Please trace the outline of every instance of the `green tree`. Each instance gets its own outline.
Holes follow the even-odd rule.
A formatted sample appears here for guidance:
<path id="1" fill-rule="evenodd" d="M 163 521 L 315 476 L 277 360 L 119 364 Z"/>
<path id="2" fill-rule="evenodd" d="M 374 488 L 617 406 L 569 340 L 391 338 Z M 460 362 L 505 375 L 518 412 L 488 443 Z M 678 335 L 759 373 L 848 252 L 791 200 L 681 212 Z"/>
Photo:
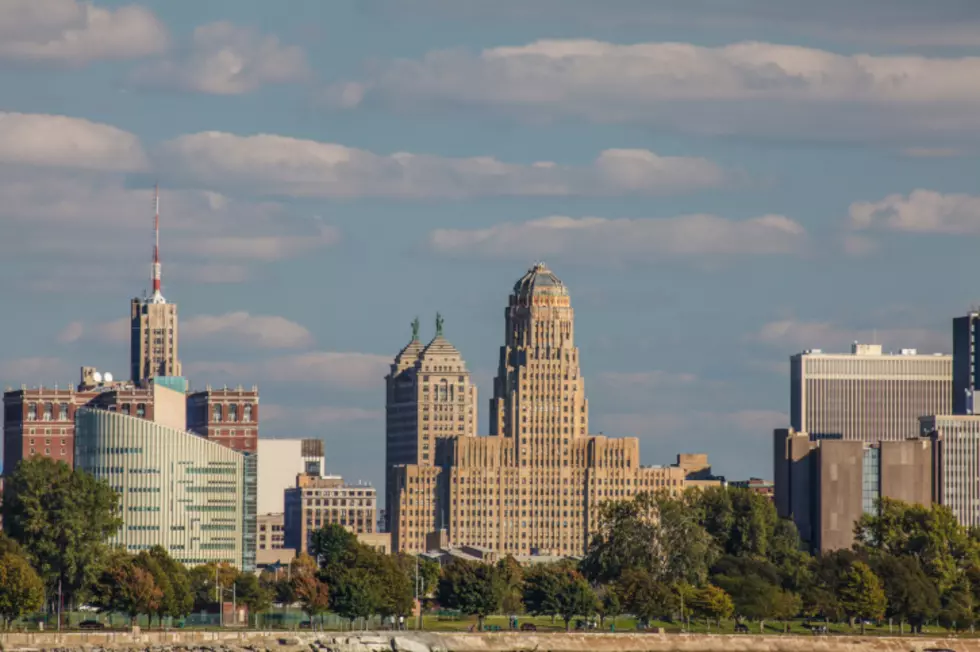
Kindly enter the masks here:
<path id="1" fill-rule="evenodd" d="M 33 457 L 20 462 L 6 480 L 2 510 L 4 531 L 23 548 L 28 560 L 44 581 L 49 596 L 56 595 L 60 584 L 63 596 L 71 602 L 97 580 L 107 553 L 105 540 L 117 532 L 122 523 L 118 515 L 118 496 L 108 484 L 79 469 L 74 470 L 65 464 L 45 457 Z"/>
<path id="2" fill-rule="evenodd" d="M 957 581 L 944 597 L 942 609 L 940 610 L 938 619 L 941 625 L 949 629 L 960 631 L 968 629 L 974 625 L 976 620 L 974 603 L 971 589 L 965 576 Z"/>
<path id="3" fill-rule="evenodd" d="M 834 621 L 841 621 L 845 616 L 845 612 L 840 594 L 844 580 L 851 567 L 859 558 L 852 550 L 837 550 L 812 558 L 808 581 L 804 589 L 803 594 L 804 610 L 808 615 Z"/>
<path id="4" fill-rule="evenodd" d="M 174 615 L 178 609 L 177 597 L 172 585 L 169 575 L 155 557 L 151 556 L 147 551 L 142 551 L 133 558 L 133 563 L 150 574 L 161 595 L 154 612 L 157 616 L 161 626 L 165 617 Z M 153 613 L 147 614 L 152 618 Z"/>
<path id="5" fill-rule="evenodd" d="M 524 602 L 529 613 L 536 615 L 558 615 L 565 621 L 566 631 L 570 629 L 571 620 L 577 615 L 588 616 L 595 612 L 596 596 L 590 585 L 580 573 L 564 564 L 538 566 L 528 572 L 525 579 Z"/>
<path id="6" fill-rule="evenodd" d="M 440 605 L 452 609 L 456 609 L 468 615 L 477 615 L 478 625 L 482 631 L 486 616 L 496 612 L 500 607 L 504 586 L 500 579 L 495 567 L 462 560 L 454 560 L 444 568 L 439 582 L 437 594 Z"/>
<path id="7" fill-rule="evenodd" d="M 678 594 L 671 586 L 657 581 L 649 573 L 639 570 L 630 570 L 620 579 L 619 586 L 623 604 L 627 612 L 634 614 L 641 623 L 648 624 L 653 620 L 662 618 L 669 619 L 679 608 Z"/>
<path id="8" fill-rule="evenodd" d="M 503 585 L 503 594 L 501 600 L 501 610 L 505 613 L 514 615 L 524 612 L 523 598 L 525 577 L 525 571 L 512 556 L 508 556 L 498 562 L 497 567 L 500 580 Z"/>
<path id="9" fill-rule="evenodd" d="M 778 520 L 774 505 L 766 497 L 748 489 L 731 487 L 710 487 L 702 489 L 690 490 L 690 500 L 700 513 L 700 520 L 721 551 L 728 555 L 766 558 L 769 554 L 773 537 Z"/>
<path id="10" fill-rule="evenodd" d="M 886 598 L 886 616 L 898 620 L 902 629 L 905 621 L 909 623 L 913 633 L 920 632 L 926 621 L 937 617 L 940 608 L 939 597 L 934 583 L 928 578 L 915 558 L 911 557 L 898 557 L 885 553 L 872 557 L 871 563 L 876 575 L 881 579 Z"/>
<path id="11" fill-rule="evenodd" d="M 149 550 L 150 557 L 156 561 L 166 575 L 170 584 L 172 595 L 168 608 L 170 616 L 174 618 L 183 618 L 190 614 L 194 607 L 194 596 L 191 588 L 189 568 L 172 558 L 166 549 L 158 544 Z"/>
<path id="12" fill-rule="evenodd" d="M 118 563 L 105 571 L 108 577 L 109 592 L 103 596 L 108 601 L 100 605 L 106 610 L 115 611 L 128 614 L 134 627 L 139 615 L 149 615 L 156 613 L 164 593 L 156 586 L 152 574 L 129 559 Z"/>
<path id="13" fill-rule="evenodd" d="M 352 627 L 356 619 L 361 618 L 366 619 L 380 611 L 382 599 L 379 585 L 366 569 L 360 568 L 353 568 L 336 578 L 330 592 L 330 601 L 331 609 L 340 616 L 349 620 Z"/>
<path id="14" fill-rule="evenodd" d="M 224 601 L 226 592 L 231 590 L 239 574 L 236 568 L 227 563 L 221 563 L 209 562 L 209 563 L 193 567 L 189 572 L 189 587 L 193 600 L 193 607 L 195 611 L 207 610 Z"/>
<path id="15" fill-rule="evenodd" d="M 775 605 L 780 593 L 780 579 L 777 571 L 771 563 L 759 559 L 744 557 L 737 557 L 728 555 L 720 559 L 712 569 L 711 581 L 730 595 L 734 602 L 735 613 L 744 618 L 761 621 L 774 617 Z"/>
<path id="16" fill-rule="evenodd" d="M 0 616 L 3 620 L 4 629 L 8 629 L 12 621 L 22 616 L 40 610 L 44 603 L 44 583 L 23 555 L 5 551 L 0 557 Z"/>
<path id="17" fill-rule="evenodd" d="M 332 567 L 348 565 L 352 563 L 357 554 L 359 546 L 356 535 L 336 524 L 330 524 L 312 533 L 309 549 L 309 554 L 317 563 L 320 567 L 326 570 Z"/>
<path id="18" fill-rule="evenodd" d="M 734 611 L 734 604 L 729 594 L 719 587 L 709 585 L 697 591 L 691 604 L 693 615 L 701 617 L 708 621 L 714 621 L 720 628 L 721 620 L 730 618 Z"/>
<path id="19" fill-rule="evenodd" d="M 246 606 L 253 623 L 257 623 L 257 617 L 259 613 L 266 611 L 271 607 L 273 594 L 269 589 L 260 582 L 258 577 L 252 573 L 240 573 L 234 582 L 235 595 L 239 604 Z"/>
<path id="20" fill-rule="evenodd" d="M 632 500 L 607 502 L 600 509 L 599 527 L 590 544 L 582 565 L 583 572 L 592 582 L 603 583 L 618 580 L 626 571 L 637 570 L 651 573 L 657 581 L 669 584 L 684 582 L 699 585 L 705 581 L 709 568 L 717 556 L 717 545 L 699 521 L 700 511 L 695 506 L 696 494 L 690 493 L 675 497 L 665 490 L 653 494 L 643 493 L 636 495 Z"/>
<path id="21" fill-rule="evenodd" d="M 788 621 L 798 616 L 802 609 L 802 598 L 797 594 L 788 590 L 780 589 L 774 597 L 771 614 L 772 618 L 783 622 L 785 632 L 789 630 Z"/>
<path id="22" fill-rule="evenodd" d="M 623 607 L 618 585 L 604 585 L 599 587 L 595 609 L 600 618 L 600 626 L 604 628 L 606 619 L 612 619 L 615 627 L 615 618 L 623 612 Z"/>
<path id="23" fill-rule="evenodd" d="M 887 604 L 887 600 L 878 578 L 867 564 L 861 561 L 855 561 L 845 575 L 840 588 L 840 599 L 843 610 L 852 622 L 855 618 L 860 619 L 863 634 L 866 619 L 876 620 L 883 617 Z"/>

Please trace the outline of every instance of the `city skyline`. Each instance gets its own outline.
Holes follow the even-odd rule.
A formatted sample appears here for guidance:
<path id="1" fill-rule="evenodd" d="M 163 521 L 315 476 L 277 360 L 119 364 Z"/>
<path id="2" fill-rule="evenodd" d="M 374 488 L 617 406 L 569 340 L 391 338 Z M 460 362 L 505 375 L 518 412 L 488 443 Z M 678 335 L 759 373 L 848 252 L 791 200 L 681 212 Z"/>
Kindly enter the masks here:
<path id="1" fill-rule="evenodd" d="M 886 348 L 951 353 L 949 316 L 965 314 L 978 295 L 961 269 L 980 232 L 980 195 L 975 182 L 977 97 L 967 90 L 980 49 L 973 22 L 947 2 L 883 13 L 884 2 L 781 9 L 775 2 L 755 0 L 739 13 L 707 0 L 651 6 L 624 0 L 605 3 L 600 16 L 588 1 L 502 2 L 490 13 L 476 3 L 435 0 L 296 1 L 288 13 L 259 2 L 179 3 L 59 0 L 65 11 L 41 17 L 14 11 L 0 43 L 0 254 L 3 258 L 0 383 L 14 387 L 73 383 L 82 364 L 127 377 L 130 298 L 149 288 L 154 183 L 159 182 L 164 297 L 180 307 L 180 363 L 195 386 L 260 385 L 263 437 L 324 437 L 328 469 L 384 486 L 384 375 L 418 315 L 427 342 L 436 311 L 444 315 L 446 336 L 464 357 L 478 390 L 478 434 L 484 435 L 501 334 L 500 309 L 514 276 L 543 259 L 575 290 L 577 329 L 593 433 L 639 438 L 643 464 L 668 464 L 679 450 L 705 451 L 727 478 L 768 477 L 772 428 L 788 425 L 790 355 L 811 347 L 843 353 L 853 340 L 883 342 Z M 669 68 L 687 82 L 674 86 L 659 73 Z M 878 8 L 873 29 L 854 32 Z M 600 70 L 607 83 L 598 86 L 587 70 Z M 513 82 L 527 78 L 537 94 Z"/>

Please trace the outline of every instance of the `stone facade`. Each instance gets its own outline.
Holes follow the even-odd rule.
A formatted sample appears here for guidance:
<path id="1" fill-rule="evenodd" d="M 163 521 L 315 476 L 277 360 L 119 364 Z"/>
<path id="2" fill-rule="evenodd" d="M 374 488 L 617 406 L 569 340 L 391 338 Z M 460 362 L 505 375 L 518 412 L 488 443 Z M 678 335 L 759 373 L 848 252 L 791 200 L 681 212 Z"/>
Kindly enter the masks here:
<path id="1" fill-rule="evenodd" d="M 303 474 L 297 476 L 295 487 L 285 491 L 284 545 L 300 553 L 308 551 L 309 538 L 312 532 L 330 524 L 339 525 L 358 535 L 374 533 L 377 516 L 376 490 L 370 485 L 349 485 L 339 476 L 317 477 Z"/>
<path id="2" fill-rule="evenodd" d="M 393 464 L 390 455 L 388 512 L 395 551 L 424 552 L 427 534 L 444 529 L 450 546 L 477 546 L 504 555 L 581 555 L 596 528 L 599 507 L 604 501 L 625 499 L 641 491 L 681 491 L 686 486 L 689 469 L 683 466 L 641 467 L 638 439 L 589 435 L 588 406 L 574 335 L 574 315 L 567 288 L 544 264 L 537 264 L 516 282 L 505 312 L 505 342 L 500 351 L 499 364 L 490 405 L 490 436 L 473 438 L 467 430 L 439 438 L 434 464 L 407 463 Z M 389 449 L 402 432 L 391 427 L 391 382 L 412 342 L 396 358 L 389 381 Z M 696 457 L 692 461 L 703 473 L 707 458 Z M 719 483 L 705 476 L 703 483 Z"/>
<path id="3" fill-rule="evenodd" d="M 182 375 L 181 364 L 178 357 L 179 331 L 176 304 L 166 302 L 157 295 L 149 300 L 131 299 L 131 337 L 130 380 L 138 383 L 154 377 L 178 377 Z"/>

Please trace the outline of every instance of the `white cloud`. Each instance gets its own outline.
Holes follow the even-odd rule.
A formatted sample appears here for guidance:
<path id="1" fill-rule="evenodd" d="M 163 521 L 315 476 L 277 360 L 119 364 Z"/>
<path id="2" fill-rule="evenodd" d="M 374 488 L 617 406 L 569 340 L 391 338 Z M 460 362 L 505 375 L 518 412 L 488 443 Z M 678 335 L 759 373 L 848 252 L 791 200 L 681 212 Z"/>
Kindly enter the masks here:
<path id="1" fill-rule="evenodd" d="M 72 343 L 80 339 L 84 333 L 84 323 L 80 321 L 72 321 L 63 328 L 59 333 L 57 337 L 57 342 L 65 344 Z"/>
<path id="2" fill-rule="evenodd" d="M 304 327 L 281 316 L 269 315 L 252 315 L 244 310 L 220 315 L 198 315 L 181 318 L 179 334 L 182 341 L 200 341 L 231 342 L 258 348 L 275 349 L 308 347 L 314 343 L 313 335 Z M 96 325 L 93 336 L 107 342 L 117 343 L 130 341 L 130 323 L 126 317 Z M 80 322 L 71 322 L 63 332 L 79 333 L 72 341 L 80 338 L 84 328 Z"/>
<path id="3" fill-rule="evenodd" d="M 0 4 L 0 59 L 34 62 L 54 62 L 70 65 L 82 65 L 94 60 L 135 58 L 161 53 L 166 49 L 168 41 L 167 29 L 148 9 L 135 5 L 128 5 L 112 10 L 76 0 L 3 0 Z"/>
<path id="4" fill-rule="evenodd" d="M 792 253 L 801 250 L 806 235 L 802 226 L 786 217 L 778 215 L 768 215 L 741 221 L 735 221 L 711 215 L 686 215 L 662 219 L 609 219 L 593 217 L 576 218 L 555 216 L 519 223 L 502 223 L 478 230 L 438 229 L 430 233 L 429 244 L 434 251 L 444 254 L 489 257 L 512 257 L 524 259 L 556 255 L 585 256 L 592 260 L 648 259 L 652 256 L 666 257 L 755 255 Z"/>
<path id="5" fill-rule="evenodd" d="M 895 351 L 905 348 L 915 348 L 925 354 L 948 351 L 951 345 L 950 334 L 919 328 L 879 329 L 867 329 L 851 328 L 828 322 L 809 322 L 790 319 L 767 322 L 751 339 L 795 353 L 805 350 L 817 348 L 829 352 L 847 352 L 854 341 L 865 343 L 876 342 L 883 343 L 885 351 Z"/>
<path id="6" fill-rule="evenodd" d="M 224 258 L 240 260 L 245 259 L 263 261 L 273 261 L 292 257 L 335 244 L 342 238 L 338 228 L 319 224 L 316 234 L 310 235 L 227 236 L 223 235 L 191 239 L 184 243 L 183 250 L 203 256 Z"/>
<path id="7" fill-rule="evenodd" d="M 32 386 L 43 385 L 48 386 L 60 380 L 70 381 L 72 377 L 72 372 L 65 360 L 54 357 L 27 357 L 0 361 L 0 380 L 10 383 L 25 384 Z"/>
<path id="8" fill-rule="evenodd" d="M 195 28 L 191 45 L 184 56 L 151 64 L 137 71 L 133 81 L 142 85 L 218 95 L 235 95 L 253 91 L 266 84 L 285 83 L 299 81 L 308 75 L 308 67 L 304 53 L 299 47 L 282 45 L 275 36 L 264 36 L 251 29 L 224 22 L 216 22 Z"/>
<path id="9" fill-rule="evenodd" d="M 281 316 L 265 315 L 252 315 L 247 312 L 241 311 L 220 315 L 199 315 L 181 321 L 180 328 L 181 339 L 198 340 L 236 341 L 253 347 L 264 348 L 297 348 L 313 345 L 313 336 L 306 328 Z"/>
<path id="10" fill-rule="evenodd" d="M 300 383 L 315 383 L 335 388 L 361 390 L 382 388 L 384 375 L 389 371 L 391 360 L 390 356 L 351 352 L 313 351 L 301 354 L 272 357 L 261 361 L 246 363 L 220 361 L 187 363 L 188 375 L 216 382 L 235 379 L 256 379 L 265 382 Z"/>
<path id="11" fill-rule="evenodd" d="M 69 168 L 98 171 L 136 171 L 144 169 L 148 163 L 138 138 L 132 134 L 112 126 L 66 116 L 38 114 L 0 113 L 0 163 Z"/>
<path id="12" fill-rule="evenodd" d="M 677 373 L 660 370 L 652 370 L 643 372 L 601 372 L 598 376 L 600 383 L 619 389 L 648 389 L 689 387 L 698 383 L 698 378 L 695 374 L 684 372 Z"/>
<path id="13" fill-rule="evenodd" d="M 344 107 L 377 102 L 405 107 L 469 105 L 537 116 L 570 116 L 603 123 L 663 124 L 703 133 L 746 133 L 765 136 L 840 138 L 908 137 L 910 131 L 951 134 L 980 127 L 980 87 L 972 81 L 980 77 L 980 57 L 940 58 L 913 56 L 842 55 L 817 49 L 760 42 L 743 42 L 721 47 L 704 47 L 686 43 L 653 42 L 624 45 L 584 39 L 535 41 L 526 45 L 488 48 L 475 55 L 464 51 L 433 51 L 418 60 L 392 60 L 371 78 L 330 89 L 326 97 Z"/>
<path id="14" fill-rule="evenodd" d="M 454 158 L 399 152 L 387 156 L 337 144 L 267 134 L 243 136 L 219 132 L 206 132 L 181 136 L 162 145 L 157 156 L 163 174 L 182 184 L 244 188 L 258 192 L 309 197 L 344 197 L 449 198 L 494 195 L 517 196 L 561 196 L 675 193 L 722 185 L 726 180 L 725 174 L 717 164 L 703 158 L 662 156 L 646 150 L 606 150 L 590 165 L 581 167 L 563 166 L 548 161 L 529 164 L 506 163 L 490 157 Z"/>
<path id="15" fill-rule="evenodd" d="M 899 194 L 890 195 L 879 201 L 871 202 L 863 201 L 850 204 L 850 226 L 856 230 L 875 229 L 921 233 L 934 233 L 956 235 L 971 235 L 980 234 L 980 196 L 961 194 L 945 194 L 930 190 L 918 189 L 906 196 Z"/>

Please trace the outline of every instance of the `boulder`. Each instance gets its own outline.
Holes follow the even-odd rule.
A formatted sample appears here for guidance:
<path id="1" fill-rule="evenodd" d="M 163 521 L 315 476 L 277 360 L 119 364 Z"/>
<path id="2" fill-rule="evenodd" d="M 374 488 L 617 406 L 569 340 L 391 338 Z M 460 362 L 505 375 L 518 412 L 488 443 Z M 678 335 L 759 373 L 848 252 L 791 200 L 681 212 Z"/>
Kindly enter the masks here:
<path id="1" fill-rule="evenodd" d="M 403 636 L 397 636 L 391 639 L 391 647 L 394 652 L 431 652 L 429 646 L 419 641 Z"/>

